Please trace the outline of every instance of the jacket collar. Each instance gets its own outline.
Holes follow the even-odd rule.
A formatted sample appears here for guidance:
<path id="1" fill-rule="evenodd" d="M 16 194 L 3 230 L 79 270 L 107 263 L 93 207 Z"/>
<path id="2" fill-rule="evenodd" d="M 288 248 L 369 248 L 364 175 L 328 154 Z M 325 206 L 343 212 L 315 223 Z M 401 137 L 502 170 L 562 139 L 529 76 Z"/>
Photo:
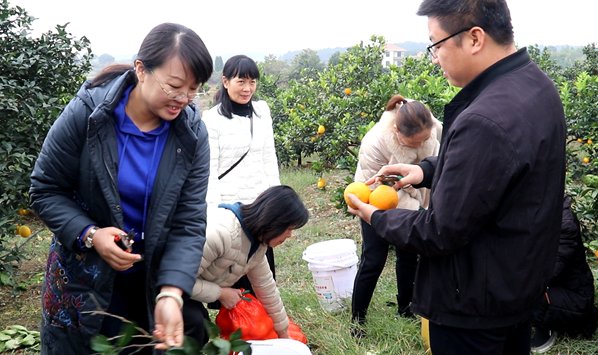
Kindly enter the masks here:
<path id="1" fill-rule="evenodd" d="M 484 89 L 498 78 L 523 66 L 530 63 L 531 59 L 525 47 L 512 54 L 502 59 L 486 69 L 465 86 L 445 107 L 445 113 L 443 123 L 445 127 L 443 131 L 443 136 L 447 133 L 454 120 Z"/>
<path id="2" fill-rule="evenodd" d="M 260 241 L 255 239 L 249 231 L 244 223 L 242 214 L 240 209 L 242 204 L 241 202 L 237 202 L 234 204 L 228 204 L 222 203 L 217 206 L 220 208 L 224 208 L 230 210 L 234 213 L 238 220 L 244 232 L 251 244 L 251 245 L 247 260 L 249 260 L 253 254 L 257 251 L 261 243 Z"/>

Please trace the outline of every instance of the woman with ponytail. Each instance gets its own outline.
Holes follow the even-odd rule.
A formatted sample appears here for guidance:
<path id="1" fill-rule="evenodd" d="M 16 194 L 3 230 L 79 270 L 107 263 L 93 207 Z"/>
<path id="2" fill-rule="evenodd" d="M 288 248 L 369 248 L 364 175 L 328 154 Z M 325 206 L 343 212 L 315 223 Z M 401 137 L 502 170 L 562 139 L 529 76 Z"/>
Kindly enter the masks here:
<path id="1" fill-rule="evenodd" d="M 433 117 L 429 109 L 420 101 L 406 100 L 402 95 L 394 95 L 389 101 L 381 118 L 364 137 L 361 143 L 355 177 L 355 181 L 365 182 L 375 175 L 385 165 L 401 163 L 417 163 L 429 156 L 438 155 L 442 130 L 442 124 Z M 390 245 L 378 237 L 374 229 L 361 219 L 362 246 L 361 259 L 355 279 L 352 298 L 352 321 L 359 325 L 363 325 L 379 277 L 384 267 Z M 409 308 L 413 292 L 413 285 L 417 263 L 417 255 L 397 248 L 396 266 L 398 315 L 409 317 L 414 317 Z M 406 187 L 397 192 L 399 199 L 397 208 L 417 210 L 427 208 L 429 201 L 429 190 Z M 358 326 L 353 333 L 356 337 L 366 335 Z"/>

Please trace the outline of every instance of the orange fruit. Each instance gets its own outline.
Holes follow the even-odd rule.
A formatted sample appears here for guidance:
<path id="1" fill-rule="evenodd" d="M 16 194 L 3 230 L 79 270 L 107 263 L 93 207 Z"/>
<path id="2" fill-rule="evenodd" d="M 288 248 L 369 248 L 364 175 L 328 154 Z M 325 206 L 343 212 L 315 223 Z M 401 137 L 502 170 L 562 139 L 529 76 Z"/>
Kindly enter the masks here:
<path id="1" fill-rule="evenodd" d="M 593 252 L 598 259 L 598 251 L 597 250 L 593 250 Z"/>
<path id="2" fill-rule="evenodd" d="M 317 137 L 322 137 L 323 135 L 323 133 L 319 133 L 318 132 Z"/>
<path id="3" fill-rule="evenodd" d="M 589 163 L 590 161 L 591 160 L 587 157 L 584 157 L 583 160 L 584 163 Z"/>
<path id="4" fill-rule="evenodd" d="M 399 201 L 398 197 L 397 192 L 393 187 L 387 185 L 381 184 L 372 191 L 369 198 L 369 204 L 383 210 L 393 209 L 397 207 Z"/>
<path id="5" fill-rule="evenodd" d="M 365 203 L 369 203 L 369 199 L 371 192 L 370 188 L 366 184 L 362 182 L 355 182 L 348 184 L 344 191 L 344 199 L 348 206 L 355 208 L 355 207 L 348 198 L 348 194 L 353 194 L 357 196 L 361 201 Z"/>
<path id="6" fill-rule="evenodd" d="M 588 144 L 592 144 L 593 143 L 591 139 L 588 139 L 587 142 Z"/>
<path id="7" fill-rule="evenodd" d="M 326 180 L 324 178 L 320 178 L 317 183 L 318 188 L 324 188 L 326 184 Z"/>
<path id="8" fill-rule="evenodd" d="M 352 92 L 353 91 L 349 88 L 347 88 L 344 90 L 345 94 L 350 95 Z"/>
<path id="9" fill-rule="evenodd" d="M 315 142 L 316 141 L 316 137 L 312 137 L 311 140 L 311 142 Z"/>
<path id="10" fill-rule="evenodd" d="M 318 134 L 322 134 L 325 133 L 325 126 L 321 125 L 318 128 L 317 132 Z"/>
<path id="11" fill-rule="evenodd" d="M 580 138 L 576 140 L 580 143 L 583 143 L 583 140 Z"/>
<path id="12" fill-rule="evenodd" d="M 23 238 L 27 238 L 31 235 L 31 231 L 30 228 L 24 225 L 22 226 L 20 226 L 18 230 L 20 236 L 25 237 Z"/>

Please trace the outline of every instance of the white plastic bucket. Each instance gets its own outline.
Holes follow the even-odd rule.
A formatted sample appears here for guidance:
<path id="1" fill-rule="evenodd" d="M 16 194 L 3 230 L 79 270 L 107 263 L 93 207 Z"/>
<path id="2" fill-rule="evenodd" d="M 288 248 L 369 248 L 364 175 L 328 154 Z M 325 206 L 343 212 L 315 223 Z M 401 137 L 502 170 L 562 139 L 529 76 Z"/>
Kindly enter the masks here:
<path id="1" fill-rule="evenodd" d="M 254 355 L 310 355 L 312 354 L 308 347 L 301 342 L 295 340 L 279 338 L 277 339 L 273 339 L 258 341 L 250 340 L 252 353 Z"/>
<path id="2" fill-rule="evenodd" d="M 351 239 L 335 239 L 313 244 L 307 247 L 303 254 L 303 259 L 308 262 L 308 268 L 312 273 L 316 293 L 322 308 L 332 312 L 341 310 L 344 306 L 343 299 L 352 296 L 354 280 L 357 270 L 357 266 L 358 258 L 356 252 L 356 243 Z"/>

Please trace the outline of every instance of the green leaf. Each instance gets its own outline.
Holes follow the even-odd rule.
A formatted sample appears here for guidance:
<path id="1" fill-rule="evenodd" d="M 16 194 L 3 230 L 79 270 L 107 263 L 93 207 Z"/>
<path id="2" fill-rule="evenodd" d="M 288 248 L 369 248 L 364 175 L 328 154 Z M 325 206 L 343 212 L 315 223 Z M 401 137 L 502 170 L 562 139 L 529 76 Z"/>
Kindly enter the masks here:
<path id="1" fill-rule="evenodd" d="M 169 348 L 166 352 L 167 355 L 195 355 L 199 353 L 188 353 L 184 348 L 176 347 L 171 347 L 173 348 Z"/>
<path id="2" fill-rule="evenodd" d="M 17 325 L 11 325 L 6 328 L 12 329 L 28 332 L 28 329 L 23 326 Z"/>
<path id="3" fill-rule="evenodd" d="M 231 345 L 229 341 L 221 338 L 217 338 L 211 341 L 218 349 L 219 347 L 219 354 L 222 355 L 228 355 L 231 350 Z"/>
<path id="4" fill-rule="evenodd" d="M 36 342 L 36 341 L 35 337 L 31 334 L 28 334 L 21 342 L 21 344 L 24 346 L 31 346 L 35 344 Z"/>
<path id="5" fill-rule="evenodd" d="M 219 348 L 214 345 L 211 341 L 204 345 L 201 352 L 207 355 L 218 355 L 219 353 Z"/>
<path id="6" fill-rule="evenodd" d="M 251 355 L 251 344 L 241 339 L 237 339 L 239 340 L 232 341 L 231 344 L 231 350 L 238 352 L 242 352 L 246 355 Z"/>
<path id="7" fill-rule="evenodd" d="M 205 327 L 208 332 L 210 338 L 215 338 L 219 336 L 221 331 L 219 327 L 208 319 L 205 319 L 204 317 L 204 323 Z"/>
<path id="8" fill-rule="evenodd" d="M 95 335 L 91 340 L 91 346 L 92 350 L 99 352 L 104 352 L 115 349 L 114 348 L 114 347 L 110 342 L 106 336 L 102 335 Z"/>
<path id="9" fill-rule="evenodd" d="M 200 347 L 196 340 L 194 338 L 187 336 L 184 337 L 183 347 L 185 351 L 186 354 L 191 354 L 195 355 L 196 354 L 200 354 Z"/>
<path id="10" fill-rule="evenodd" d="M 120 337 L 118 341 L 118 345 L 119 347 L 123 347 L 129 344 L 133 336 L 136 332 L 136 328 L 135 330 L 136 325 L 134 322 L 130 323 L 128 322 L 124 322 L 121 328 L 120 333 Z"/>
<path id="11" fill-rule="evenodd" d="M 242 332 L 241 328 L 238 328 L 237 330 L 230 334 L 229 341 L 232 342 L 236 340 L 241 338 Z"/>

